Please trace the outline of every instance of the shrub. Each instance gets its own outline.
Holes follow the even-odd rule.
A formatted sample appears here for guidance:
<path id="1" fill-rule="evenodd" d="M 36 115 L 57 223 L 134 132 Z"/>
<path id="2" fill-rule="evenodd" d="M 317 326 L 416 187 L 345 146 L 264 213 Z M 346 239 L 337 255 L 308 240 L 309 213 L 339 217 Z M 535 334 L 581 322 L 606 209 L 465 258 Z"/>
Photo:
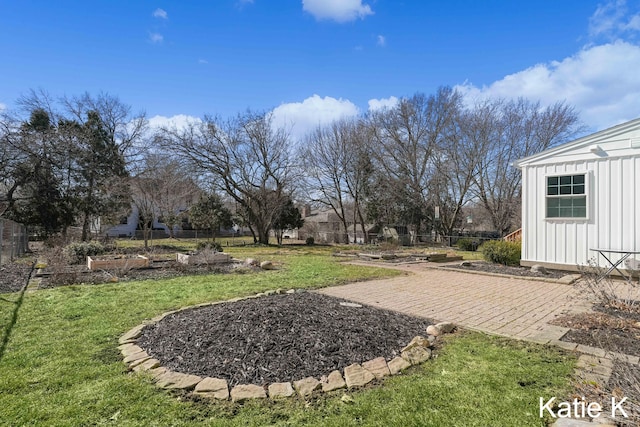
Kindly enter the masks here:
<path id="1" fill-rule="evenodd" d="M 198 242 L 195 248 L 199 251 L 207 250 L 211 250 L 217 252 L 223 252 L 223 248 L 220 243 L 213 241 L 207 241 L 203 242 Z"/>
<path id="2" fill-rule="evenodd" d="M 494 241 L 487 241 L 482 246 L 482 251 L 484 258 L 488 261 L 505 265 L 518 266 L 521 258 L 521 242 L 512 242 L 501 240 L 496 240 Z"/>
<path id="3" fill-rule="evenodd" d="M 85 262 L 87 256 L 94 256 L 102 254 L 106 252 L 105 246 L 98 242 L 94 241 L 88 242 L 80 242 L 72 243 L 68 245 L 64 248 L 64 253 L 69 259 L 71 263 L 81 263 Z"/>
<path id="4" fill-rule="evenodd" d="M 310 236 L 306 238 L 306 244 L 309 245 L 314 245 L 315 241 L 314 237 Z"/>
<path id="5" fill-rule="evenodd" d="M 460 250 L 465 251 L 476 251 L 478 247 L 479 246 L 478 241 L 468 238 L 460 238 L 456 243 L 456 245 Z"/>

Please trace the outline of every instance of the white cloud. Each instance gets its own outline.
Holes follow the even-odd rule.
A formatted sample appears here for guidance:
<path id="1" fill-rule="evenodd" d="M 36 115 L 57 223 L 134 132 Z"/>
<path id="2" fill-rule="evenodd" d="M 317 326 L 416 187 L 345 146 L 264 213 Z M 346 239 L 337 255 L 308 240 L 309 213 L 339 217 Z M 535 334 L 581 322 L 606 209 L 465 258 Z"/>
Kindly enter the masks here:
<path id="1" fill-rule="evenodd" d="M 160 8 L 157 8 L 152 14 L 153 17 L 161 19 L 168 19 L 168 15 L 166 11 Z"/>
<path id="2" fill-rule="evenodd" d="M 325 125 L 342 118 L 357 116 L 360 110 L 350 100 L 336 99 L 328 96 L 323 98 L 315 94 L 301 102 L 287 103 L 282 104 L 273 110 L 273 118 L 275 126 L 283 127 L 291 132 L 290 134 L 294 141 L 302 141 L 307 134 L 315 129 L 320 125 Z"/>
<path id="3" fill-rule="evenodd" d="M 489 85 L 479 88 L 468 82 L 455 88 L 465 94 L 469 104 L 484 98 L 502 98 L 511 99 L 522 97 L 532 100 L 539 100 L 545 106 L 561 101 L 565 101 L 576 108 L 583 122 L 589 127 L 595 129 L 602 129 L 640 116 L 640 72 L 640 46 L 625 42 L 618 42 L 589 47 L 568 58 L 546 64 L 539 64 L 506 77 Z"/>
<path id="4" fill-rule="evenodd" d="M 198 123 L 202 121 L 200 118 L 182 114 L 169 117 L 157 115 L 148 119 L 148 122 L 150 130 L 154 130 L 163 127 L 183 129 L 190 123 Z"/>
<path id="5" fill-rule="evenodd" d="M 370 6 L 362 3 L 362 0 L 302 0 L 303 10 L 309 13 L 319 20 L 329 19 L 341 23 L 355 20 L 359 18 L 363 20 L 366 16 L 374 14 Z"/>
<path id="6" fill-rule="evenodd" d="M 209 62 L 207 60 L 203 59 L 198 59 L 198 63 L 201 64 L 208 64 Z"/>
<path id="7" fill-rule="evenodd" d="M 157 44 L 161 44 L 163 42 L 164 38 L 161 33 L 150 33 L 149 35 L 149 39 L 151 43 Z"/>
<path id="8" fill-rule="evenodd" d="M 389 108 L 393 108 L 399 101 L 398 97 L 393 96 L 388 97 L 390 98 L 372 99 L 368 100 L 368 107 L 369 111 L 376 111 Z"/>
<path id="9" fill-rule="evenodd" d="M 632 31 L 640 31 L 640 14 L 636 14 L 629 20 L 625 27 L 625 29 Z"/>
<path id="10" fill-rule="evenodd" d="M 386 44 L 386 40 L 385 36 L 381 35 L 378 35 L 377 38 L 377 45 L 381 47 L 384 47 Z"/>
<path id="11" fill-rule="evenodd" d="M 0 103 L 0 111 L 2 111 L 6 109 L 6 104 Z"/>
<path id="12" fill-rule="evenodd" d="M 589 35 L 593 38 L 600 37 L 604 37 L 609 40 L 616 40 L 624 36 L 634 36 L 640 29 L 640 12 L 630 13 L 626 0 L 611 0 L 605 3 L 600 4 L 589 20 Z"/>
<path id="13" fill-rule="evenodd" d="M 590 18 L 589 23 L 589 32 L 592 37 L 599 36 L 605 34 L 609 34 L 615 31 L 619 30 L 621 22 L 624 18 L 626 9 L 626 0 L 613 0 L 599 5 L 594 13 Z"/>

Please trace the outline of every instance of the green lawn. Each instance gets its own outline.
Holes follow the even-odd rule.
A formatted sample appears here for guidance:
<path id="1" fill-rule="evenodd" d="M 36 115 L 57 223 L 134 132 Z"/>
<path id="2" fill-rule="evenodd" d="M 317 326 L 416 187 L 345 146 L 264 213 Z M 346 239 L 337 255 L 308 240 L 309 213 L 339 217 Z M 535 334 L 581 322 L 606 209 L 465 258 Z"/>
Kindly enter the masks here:
<path id="1" fill-rule="evenodd" d="M 537 410 L 539 396 L 563 396 L 567 392 L 574 360 L 554 349 L 471 333 L 462 334 L 449 340 L 438 358 L 404 375 L 388 379 L 383 386 L 349 393 L 354 403 L 343 403 L 342 391 L 307 403 L 297 400 L 275 403 L 267 401 L 236 405 L 229 403 L 197 403 L 155 388 L 148 379 L 127 374 L 116 347 L 118 337 L 132 327 L 167 310 L 208 301 L 225 299 L 277 288 L 314 288 L 351 281 L 397 274 L 393 271 L 345 265 L 330 256 L 330 249 L 318 247 L 255 248 L 247 247 L 227 250 L 237 257 L 250 256 L 282 262 L 282 270 L 257 273 L 218 275 L 89 286 L 69 286 L 26 295 L 0 364 L 0 419 L 3 425 L 61 425 L 175 426 L 210 425 L 289 425 L 470 426 L 541 426 Z M 1 330 L 5 329 L 13 304 L 0 301 Z M 4 297 L 16 301 L 17 293 Z"/>

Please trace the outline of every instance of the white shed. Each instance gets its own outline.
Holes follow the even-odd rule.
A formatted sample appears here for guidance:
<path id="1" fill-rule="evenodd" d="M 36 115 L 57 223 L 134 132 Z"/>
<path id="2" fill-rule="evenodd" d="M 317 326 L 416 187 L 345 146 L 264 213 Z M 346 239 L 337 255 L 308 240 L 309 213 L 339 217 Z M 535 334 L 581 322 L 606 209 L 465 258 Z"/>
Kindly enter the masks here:
<path id="1" fill-rule="evenodd" d="M 640 251 L 640 119 L 636 119 L 575 140 L 520 160 L 516 164 L 522 171 L 522 265 L 540 264 L 553 268 L 574 270 L 594 259 L 601 267 L 608 267 L 606 261 L 594 248 L 629 251 Z"/>

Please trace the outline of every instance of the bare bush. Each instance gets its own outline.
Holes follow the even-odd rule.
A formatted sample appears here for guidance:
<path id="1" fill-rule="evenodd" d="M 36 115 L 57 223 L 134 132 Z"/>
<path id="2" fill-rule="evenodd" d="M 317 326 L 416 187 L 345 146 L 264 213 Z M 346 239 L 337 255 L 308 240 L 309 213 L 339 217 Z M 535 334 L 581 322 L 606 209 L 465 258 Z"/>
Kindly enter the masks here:
<path id="1" fill-rule="evenodd" d="M 595 299 L 595 302 L 605 306 L 615 308 L 626 311 L 633 311 L 640 308 L 640 288 L 637 281 L 631 280 L 620 280 L 614 279 L 609 275 L 603 276 L 605 269 L 597 265 L 594 259 L 590 259 L 587 266 L 580 266 L 580 272 L 582 275 L 582 279 L 579 283 L 582 288 Z M 628 269 L 627 272 L 631 277 L 637 277 L 639 271 Z"/>
<path id="2" fill-rule="evenodd" d="M 616 360 L 613 373 L 607 387 L 607 389 L 612 396 L 615 396 L 618 401 L 626 397 L 624 408 L 628 416 L 627 418 L 621 417 L 616 417 L 622 426 L 636 426 L 640 425 L 640 369 L 635 365 L 618 360 Z"/>
<path id="3" fill-rule="evenodd" d="M 66 285 L 76 283 L 78 282 L 79 273 L 70 267 L 69 259 L 63 247 L 61 246 L 53 246 L 45 250 L 43 254 L 44 259 L 46 259 L 47 267 L 50 273 L 49 282 L 53 285 Z"/>

